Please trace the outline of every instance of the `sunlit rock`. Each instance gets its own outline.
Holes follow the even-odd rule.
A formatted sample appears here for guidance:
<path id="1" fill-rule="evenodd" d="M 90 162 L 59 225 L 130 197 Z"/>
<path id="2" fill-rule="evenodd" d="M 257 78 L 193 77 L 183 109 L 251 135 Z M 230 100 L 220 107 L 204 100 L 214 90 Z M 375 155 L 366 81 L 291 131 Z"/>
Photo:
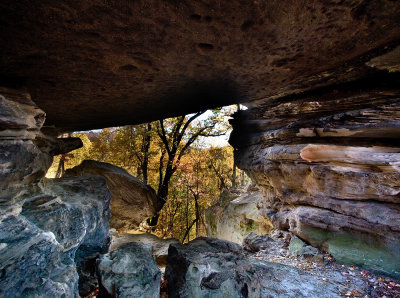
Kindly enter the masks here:
<path id="1" fill-rule="evenodd" d="M 114 228 L 122 232 L 137 229 L 142 222 L 149 218 L 151 218 L 158 213 L 162 206 L 161 202 L 154 191 L 150 186 L 146 185 L 123 169 L 119 167 L 109 164 L 91 160 L 85 160 L 79 165 L 66 171 L 64 177 L 85 176 L 83 177 L 98 176 L 103 177 L 107 180 L 107 185 L 112 194 L 110 227 Z"/>
<path id="2" fill-rule="evenodd" d="M 221 195 L 218 203 L 208 208 L 205 213 L 207 236 L 230 241 L 241 244 L 243 240 L 249 233 L 253 232 L 257 234 L 265 234 L 271 231 L 272 225 L 268 216 L 263 213 L 266 209 L 263 209 L 264 203 L 264 198 L 262 194 L 257 188 L 250 187 L 246 190 L 238 190 L 224 191 Z"/>

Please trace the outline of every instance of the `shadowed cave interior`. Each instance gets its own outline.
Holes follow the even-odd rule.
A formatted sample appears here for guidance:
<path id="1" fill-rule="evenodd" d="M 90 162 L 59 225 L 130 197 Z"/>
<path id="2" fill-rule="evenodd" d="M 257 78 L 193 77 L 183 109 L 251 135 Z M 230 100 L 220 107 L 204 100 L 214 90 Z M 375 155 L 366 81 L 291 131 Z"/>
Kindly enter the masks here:
<path id="1" fill-rule="evenodd" d="M 400 2 L 387 0 L 311 1 L 189 1 L 34 1 L 0 2 L 0 297 L 391 297 L 400 296 L 400 76 Z M 215 125 L 223 117 L 211 112 L 198 119 L 203 111 L 231 105 L 229 147 L 198 146 L 194 138 L 220 134 Z M 193 218 L 181 228 L 172 221 L 165 225 L 166 215 L 183 216 L 190 206 Z M 129 164 L 129 153 L 135 154 L 139 164 Z M 51 167 L 57 178 L 45 177 Z M 59 173 L 57 167 L 65 162 L 67 168 Z"/>

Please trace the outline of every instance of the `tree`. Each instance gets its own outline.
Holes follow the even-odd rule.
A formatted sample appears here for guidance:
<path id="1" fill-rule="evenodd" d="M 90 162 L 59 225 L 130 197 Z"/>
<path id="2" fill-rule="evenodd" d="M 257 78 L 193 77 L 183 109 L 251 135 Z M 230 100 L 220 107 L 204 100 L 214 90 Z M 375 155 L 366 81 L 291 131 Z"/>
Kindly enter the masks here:
<path id="1" fill-rule="evenodd" d="M 161 152 L 159 172 L 159 182 L 157 194 L 161 200 L 165 203 L 167 200 L 169 189 L 169 185 L 172 177 L 176 171 L 182 158 L 194 142 L 200 137 L 220 136 L 226 134 L 226 128 L 217 126 L 221 121 L 218 110 L 213 110 L 207 118 L 203 120 L 199 120 L 199 117 L 207 111 L 203 111 L 190 115 L 186 115 L 174 118 L 159 120 L 156 126 L 156 131 L 161 141 Z M 158 221 L 158 214 L 150 221 L 150 225 L 156 225 Z"/>
<path id="2" fill-rule="evenodd" d="M 208 151 L 209 155 L 208 162 L 209 168 L 213 171 L 215 175 L 218 180 L 218 188 L 221 194 L 224 189 L 226 189 L 231 186 L 235 186 L 234 182 L 236 178 L 236 174 L 231 174 L 236 170 L 234 166 L 232 170 L 231 164 L 234 164 L 233 159 L 233 153 L 231 149 L 226 147 L 211 147 Z"/>
<path id="3" fill-rule="evenodd" d="M 137 172 L 134 174 L 146 184 L 148 184 L 148 180 L 149 162 L 150 156 L 155 154 L 155 150 L 151 150 L 151 139 L 155 136 L 155 132 L 152 129 L 152 123 L 148 123 L 139 125 L 119 127 L 116 131 L 115 141 L 113 147 L 115 154 L 119 154 L 119 160 L 124 162 L 123 167 L 126 168 L 130 168 L 131 172 Z"/>

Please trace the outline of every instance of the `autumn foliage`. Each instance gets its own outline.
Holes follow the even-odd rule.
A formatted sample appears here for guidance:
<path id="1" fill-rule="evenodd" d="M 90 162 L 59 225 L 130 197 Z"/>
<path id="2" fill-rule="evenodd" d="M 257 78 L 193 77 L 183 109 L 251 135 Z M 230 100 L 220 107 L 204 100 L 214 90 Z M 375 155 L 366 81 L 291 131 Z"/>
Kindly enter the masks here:
<path id="1" fill-rule="evenodd" d="M 93 131 L 74 134 L 81 138 L 84 144 L 83 148 L 74 151 L 70 158 L 56 157 L 52 167 L 47 175 L 54 177 L 62 162 L 64 169 L 72 168 L 86 159 L 90 159 L 110 163 L 123 168 L 154 188 L 165 203 L 159 216 L 148 223 L 154 226 L 151 231 L 161 237 L 173 237 L 185 242 L 198 236 L 205 234 L 204 210 L 217 201 L 222 190 L 247 181 L 243 173 L 234 167 L 233 150 L 230 146 L 213 145 L 210 139 L 217 136 L 227 135 L 231 129 L 228 123 L 228 115 L 233 112 L 233 107 L 211 111 L 205 111 L 194 114 L 167 119 L 139 125 L 104 129 L 100 131 Z"/>

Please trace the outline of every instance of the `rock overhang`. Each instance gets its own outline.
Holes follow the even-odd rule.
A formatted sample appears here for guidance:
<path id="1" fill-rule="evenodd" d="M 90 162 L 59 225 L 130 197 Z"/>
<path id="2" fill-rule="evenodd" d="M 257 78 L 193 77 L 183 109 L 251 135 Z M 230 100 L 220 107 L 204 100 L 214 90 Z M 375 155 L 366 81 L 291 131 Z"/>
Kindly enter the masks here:
<path id="1" fill-rule="evenodd" d="M 214 2 L 173 1 L 169 2 L 156 0 L 128 2 L 94 1 L 63 2 L 59 1 L 20 1 L 12 3 L 0 0 L 1 16 L 0 80 L 3 85 L 24 85 L 33 99 L 47 114 L 46 127 L 55 127 L 62 131 L 83 130 L 144 122 L 238 102 L 267 102 L 276 98 L 359 79 L 384 71 L 380 63 L 378 68 L 373 66 L 374 58 L 392 52 L 400 44 L 400 4 L 395 1 L 292 1 L 284 4 L 280 1 L 257 1 L 250 3 L 244 1 Z"/>

